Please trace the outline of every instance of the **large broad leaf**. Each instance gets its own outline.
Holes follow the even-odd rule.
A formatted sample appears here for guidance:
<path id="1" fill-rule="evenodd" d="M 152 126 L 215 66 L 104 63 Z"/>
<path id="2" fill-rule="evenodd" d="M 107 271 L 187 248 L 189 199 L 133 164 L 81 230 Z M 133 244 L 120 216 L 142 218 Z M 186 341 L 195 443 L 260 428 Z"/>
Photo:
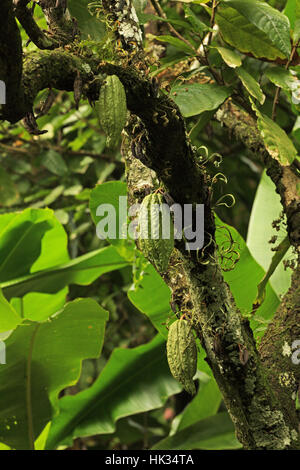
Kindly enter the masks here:
<path id="1" fill-rule="evenodd" d="M 45 323 L 25 323 L 18 327 L 6 341 L 6 356 L 7 364 L 0 367 L 0 441 L 14 448 L 21 449 L 31 449 L 34 441 L 51 418 L 53 413 L 57 408 L 58 394 L 63 388 L 75 384 L 79 378 L 82 360 L 86 358 L 97 357 L 100 353 L 103 341 L 105 324 L 109 316 L 93 299 L 78 299 L 66 305 L 63 311 Z"/>
<path id="2" fill-rule="evenodd" d="M 190 450 L 194 449 L 213 450 L 238 449 L 242 447 L 235 437 L 234 426 L 227 412 L 223 412 L 205 419 L 201 420 L 190 426 L 185 428 L 177 433 L 162 440 L 152 447 L 152 450 Z"/>
<path id="3" fill-rule="evenodd" d="M 230 95 L 232 91 L 228 88 L 214 84 L 196 84 L 180 85 L 174 86 L 171 91 L 172 98 L 179 107 L 182 114 L 186 117 L 197 115 L 203 112 L 217 109 Z"/>
<path id="4" fill-rule="evenodd" d="M 61 443 L 70 443 L 72 438 L 100 434 L 114 433 L 115 429 L 115 423 L 119 418 L 162 407 L 168 397 L 180 391 L 181 387 L 170 374 L 166 358 L 164 339 L 159 335 L 148 344 L 130 350 L 120 348 L 114 350 L 111 357 L 95 383 L 88 389 L 74 396 L 63 397 L 60 401 L 60 414 L 53 420 L 47 443 L 47 448 L 54 449 Z"/>
<path id="5" fill-rule="evenodd" d="M 283 59 L 286 55 L 274 46 L 267 34 L 262 31 L 255 26 L 245 17 L 236 10 L 227 6 L 223 6 L 217 9 L 216 21 L 220 29 L 220 31 L 225 41 L 240 51 L 246 53 L 250 53 L 257 58 L 266 58 L 270 60 L 275 60 L 279 58 Z"/>
<path id="6" fill-rule="evenodd" d="M 272 226 L 272 222 L 278 218 L 282 210 L 280 200 L 280 196 L 276 193 L 275 186 L 271 179 L 264 172 L 257 190 L 251 213 L 248 230 L 247 239 L 247 244 L 252 255 L 265 270 L 269 268 L 274 252 L 270 249 L 276 245 L 283 240 L 286 235 L 284 228 L 278 233 Z M 274 289 L 278 296 L 285 294 L 290 286 L 291 276 L 291 269 L 285 270 L 282 261 L 277 267 L 270 279 L 270 283 Z M 269 241 L 274 235 L 278 235 L 278 243 L 272 246 Z M 292 250 L 290 249 L 283 259 L 290 259 L 292 255 Z"/>
<path id="7" fill-rule="evenodd" d="M 264 142 L 266 148 L 271 157 L 279 161 L 280 165 L 287 166 L 293 162 L 297 155 L 297 151 L 292 142 L 289 138 L 284 130 L 275 122 L 266 115 L 262 113 L 252 104 L 252 106 L 256 113 L 257 117 L 257 125 L 259 129 Z"/>
<path id="8" fill-rule="evenodd" d="M 290 33 L 290 24 L 288 18 L 283 14 L 268 4 L 260 0 L 228 0 L 225 2 L 235 9 L 257 28 L 265 33 L 273 44 L 277 48 L 288 58 L 291 52 Z"/>
<path id="9" fill-rule="evenodd" d="M 88 285 L 104 273 L 125 267 L 129 263 L 112 247 L 106 247 L 86 254 L 69 262 L 51 269 L 41 271 L 6 282 L 0 283 L 0 288 L 2 288 L 7 299 L 14 297 L 22 297 L 23 295 L 32 291 L 36 292 L 55 293 L 62 289 L 66 286 L 70 284 Z"/>

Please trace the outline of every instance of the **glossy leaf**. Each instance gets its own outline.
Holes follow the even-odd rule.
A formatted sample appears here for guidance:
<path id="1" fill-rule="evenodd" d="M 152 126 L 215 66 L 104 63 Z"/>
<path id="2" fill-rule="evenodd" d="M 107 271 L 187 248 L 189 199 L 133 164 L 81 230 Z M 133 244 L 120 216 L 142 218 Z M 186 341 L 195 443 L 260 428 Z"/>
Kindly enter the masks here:
<path id="1" fill-rule="evenodd" d="M 15 277 L 25 275 L 29 273 L 32 266 L 41 253 L 41 243 L 45 233 L 54 227 L 54 219 L 52 211 L 46 210 L 27 209 L 23 212 L 10 214 L 9 217 L 4 216 L 0 216 L 0 281 L 6 281 Z"/>
<path id="2" fill-rule="evenodd" d="M 275 60 L 279 58 L 283 59 L 286 55 L 274 46 L 271 40 L 266 33 L 260 30 L 245 17 L 236 10 L 230 7 L 222 5 L 217 11 L 216 17 L 216 21 L 220 29 L 220 32 L 226 42 L 240 51 L 246 53 L 250 53 L 257 58 L 266 58 L 270 60 Z"/>
<path id="3" fill-rule="evenodd" d="M 7 365 L 1 365 L 0 372 L 0 398 L 1 402 L 0 419 L 0 441 L 12 447 L 19 449 L 27 449 L 32 448 L 33 442 L 51 418 L 53 410 L 57 409 L 58 394 L 60 390 L 76 383 L 79 377 L 82 360 L 89 357 L 97 357 L 100 353 L 103 341 L 105 324 L 109 315 L 92 299 L 78 299 L 68 304 L 58 315 L 44 323 L 33 323 L 20 325 L 6 341 Z"/>
<path id="4" fill-rule="evenodd" d="M 231 92 L 229 88 L 213 84 L 202 84 L 194 83 L 196 84 L 180 85 L 174 86 L 171 90 L 171 94 L 172 98 L 179 107 L 183 116 L 188 117 L 200 114 L 203 112 L 217 109 L 226 99 L 230 96 Z"/>
<path id="5" fill-rule="evenodd" d="M 295 22 L 299 17 L 300 19 L 300 1 L 298 0 L 287 0 L 283 13 L 287 16 L 290 22 L 291 27 L 294 31 L 295 26 Z"/>
<path id="6" fill-rule="evenodd" d="M 242 64 L 242 60 L 240 55 L 234 51 L 230 49 L 219 46 L 216 46 L 215 49 L 219 52 L 222 57 L 222 58 L 227 65 L 232 68 L 240 67 Z"/>
<path id="7" fill-rule="evenodd" d="M 148 344 L 132 349 L 125 349 L 119 348 L 114 350 L 111 357 L 95 383 L 88 389 L 74 396 L 63 397 L 60 401 L 60 414 L 53 420 L 47 443 L 47 449 L 55 449 L 59 443 L 70 443 L 73 437 L 113 433 L 115 429 L 115 423 L 119 418 L 162 407 L 168 397 L 180 391 L 181 387 L 170 374 L 165 351 L 165 340 L 159 335 Z"/>
<path id="8" fill-rule="evenodd" d="M 9 303 L 4 296 L 0 288 L 0 333 L 7 332 L 5 331 L 16 329 L 17 325 L 21 323 L 22 319 L 21 317 L 15 309 Z"/>
<path id="9" fill-rule="evenodd" d="M 48 269 L 2 283 L 0 285 L 7 299 L 14 297 L 22 297 L 23 295 L 32 291 L 36 292 L 55 293 L 72 283 L 82 285 L 88 285 L 104 273 L 127 266 L 128 262 L 121 257 L 113 247 L 106 247 L 101 249 L 96 250 L 55 268 Z"/>
<path id="10" fill-rule="evenodd" d="M 288 59 L 291 53 L 290 34 L 290 24 L 287 17 L 276 9 L 272 7 L 266 2 L 258 0 L 228 0 L 225 2 L 235 9 L 257 28 L 265 33 L 276 48 L 278 48 Z"/>
<path id="11" fill-rule="evenodd" d="M 297 155 L 297 151 L 292 142 L 289 138 L 284 130 L 275 122 L 266 115 L 262 113 L 253 105 L 252 106 L 256 113 L 257 117 L 257 125 L 259 129 L 264 142 L 266 148 L 271 157 L 279 161 L 280 165 L 287 166 L 293 162 Z"/>
<path id="12" fill-rule="evenodd" d="M 223 272 L 224 278 L 229 285 L 237 305 L 243 315 L 248 316 L 252 311 L 252 307 L 257 294 L 257 286 L 261 280 L 265 273 L 263 269 L 252 256 L 243 239 L 236 229 L 224 223 L 218 218 L 216 218 L 216 240 L 221 254 L 223 248 L 228 249 L 231 245 L 231 249 L 238 252 L 240 257 L 236 265 L 232 264 L 230 270 L 230 264 L 226 265 L 229 270 Z M 279 300 L 269 283 L 266 290 L 266 297 L 264 302 L 260 308 L 256 311 L 256 316 L 265 321 L 271 319 L 275 312 L 279 304 Z M 259 335 L 263 328 L 260 322 L 254 317 L 251 321 L 251 325 L 254 331 L 255 336 Z M 233 261 L 236 255 L 232 252 Z"/>
<path id="13" fill-rule="evenodd" d="M 265 96 L 259 84 L 246 70 L 241 67 L 240 67 L 235 70 L 235 71 L 237 75 L 240 79 L 243 85 L 246 89 L 250 95 L 251 95 L 256 99 L 258 100 L 261 105 L 263 104 L 265 100 Z"/>
<path id="14" fill-rule="evenodd" d="M 299 81 L 297 77 L 290 72 L 292 71 L 287 70 L 282 67 L 274 67 L 268 68 L 265 72 L 265 74 L 269 80 L 277 86 L 283 89 L 288 92 L 293 91 L 299 90 Z"/>

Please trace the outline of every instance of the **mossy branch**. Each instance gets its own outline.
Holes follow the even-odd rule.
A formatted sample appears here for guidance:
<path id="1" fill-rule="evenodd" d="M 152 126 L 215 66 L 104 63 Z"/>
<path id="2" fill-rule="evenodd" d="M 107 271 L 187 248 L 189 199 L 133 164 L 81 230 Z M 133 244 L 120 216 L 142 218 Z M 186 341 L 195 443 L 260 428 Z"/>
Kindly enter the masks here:
<path id="1" fill-rule="evenodd" d="M 232 132 L 238 140 L 244 143 L 245 146 L 259 157 L 267 170 L 267 173 L 274 183 L 277 191 L 280 196 L 283 209 L 287 218 L 288 233 L 291 245 L 299 252 L 300 244 L 300 199 L 299 190 L 296 189 L 299 184 L 299 178 L 296 167 L 292 165 L 288 166 L 281 165 L 279 161 L 271 157 L 266 149 L 254 118 L 228 100 L 216 113 L 216 118 Z"/>

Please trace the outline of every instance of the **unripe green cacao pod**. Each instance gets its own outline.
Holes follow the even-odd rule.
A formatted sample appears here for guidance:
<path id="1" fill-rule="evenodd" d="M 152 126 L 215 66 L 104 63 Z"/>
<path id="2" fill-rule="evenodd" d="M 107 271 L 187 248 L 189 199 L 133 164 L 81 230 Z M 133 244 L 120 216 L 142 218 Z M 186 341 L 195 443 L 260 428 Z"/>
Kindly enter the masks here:
<path id="1" fill-rule="evenodd" d="M 126 123 L 127 115 L 127 111 L 126 96 L 124 88 L 119 78 L 115 75 L 111 75 L 105 79 L 105 83 L 100 87 L 99 100 L 97 101 L 95 106 L 97 115 L 101 126 L 106 134 L 107 138 L 107 146 L 112 148 L 117 145 L 122 131 Z"/>
<path id="2" fill-rule="evenodd" d="M 139 243 L 140 248 L 145 256 L 155 265 L 159 272 L 164 272 L 167 270 L 171 254 L 174 247 L 174 227 L 170 212 L 168 205 L 164 203 L 162 195 L 158 193 L 152 193 L 144 198 L 140 208 L 138 221 Z"/>
<path id="3" fill-rule="evenodd" d="M 195 385 L 193 379 L 197 369 L 197 350 L 195 338 L 190 323 L 183 319 L 174 321 L 169 329 L 167 343 L 167 357 L 171 373 L 172 373 L 173 377 L 181 383 L 187 392 L 193 395 L 196 393 Z"/>

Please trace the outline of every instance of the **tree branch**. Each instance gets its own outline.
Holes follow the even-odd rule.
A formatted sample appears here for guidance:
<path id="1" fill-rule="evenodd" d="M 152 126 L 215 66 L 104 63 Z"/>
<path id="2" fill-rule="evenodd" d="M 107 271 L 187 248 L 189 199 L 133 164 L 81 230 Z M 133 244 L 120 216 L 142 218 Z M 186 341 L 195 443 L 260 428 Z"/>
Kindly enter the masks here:
<path id="1" fill-rule="evenodd" d="M 276 395 L 280 398 L 286 414 L 290 417 L 290 421 L 295 423 L 294 424 L 296 430 L 299 422 L 296 409 L 296 400 L 297 394 L 300 389 L 300 368 L 295 359 L 293 362 L 293 347 L 293 343 L 300 340 L 300 270 L 298 269 L 293 274 L 291 287 L 283 299 L 272 321 L 263 337 L 259 348 L 262 360 L 268 372 L 268 378 Z"/>
<path id="2" fill-rule="evenodd" d="M 26 111 L 24 100 L 22 82 L 22 46 L 21 37 L 14 15 L 12 2 L 9 0 L 3 0 L 1 6 L 0 33 L 0 41 L 1 45 L 0 54 L 0 79 L 6 84 L 6 104 L 1 107 L 0 104 L 0 116 L 4 109 L 4 115 L 9 116 L 15 114 L 15 108 L 18 108 L 18 114 L 23 117 Z"/>
<path id="3" fill-rule="evenodd" d="M 299 178 L 295 167 L 291 166 L 282 166 L 277 160 L 273 159 L 266 149 L 254 118 L 236 106 L 229 100 L 219 109 L 216 115 L 217 119 L 229 129 L 235 136 L 239 140 L 250 150 L 260 157 L 267 170 L 267 173 L 275 184 L 277 193 L 280 195 L 283 208 L 287 218 L 288 233 L 291 244 L 299 252 L 300 240 L 300 198 L 297 189 L 297 184 L 299 184 Z"/>
<path id="4" fill-rule="evenodd" d="M 49 37 L 39 28 L 32 15 L 32 11 L 27 8 L 27 4 L 29 3 L 29 0 L 14 0 L 15 8 L 15 14 L 17 18 L 31 40 L 38 48 L 43 49 L 53 49 L 59 46 L 59 43 L 54 39 Z"/>

